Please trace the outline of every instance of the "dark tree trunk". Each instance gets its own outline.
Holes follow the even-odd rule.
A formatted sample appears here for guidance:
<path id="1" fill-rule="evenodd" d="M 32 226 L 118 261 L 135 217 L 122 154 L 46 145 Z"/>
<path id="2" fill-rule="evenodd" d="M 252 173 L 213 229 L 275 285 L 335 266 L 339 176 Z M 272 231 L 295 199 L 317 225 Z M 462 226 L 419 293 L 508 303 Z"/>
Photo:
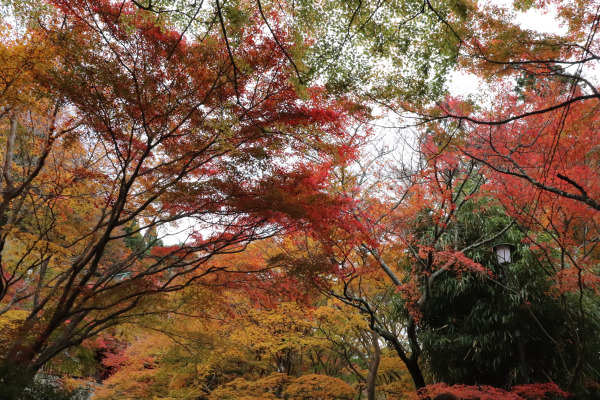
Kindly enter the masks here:
<path id="1" fill-rule="evenodd" d="M 367 396 L 368 400 L 376 400 L 376 382 L 381 353 L 378 341 L 378 335 L 373 331 L 371 331 L 371 338 L 373 349 L 372 359 L 369 366 L 368 376 L 366 381 L 367 387 Z"/>

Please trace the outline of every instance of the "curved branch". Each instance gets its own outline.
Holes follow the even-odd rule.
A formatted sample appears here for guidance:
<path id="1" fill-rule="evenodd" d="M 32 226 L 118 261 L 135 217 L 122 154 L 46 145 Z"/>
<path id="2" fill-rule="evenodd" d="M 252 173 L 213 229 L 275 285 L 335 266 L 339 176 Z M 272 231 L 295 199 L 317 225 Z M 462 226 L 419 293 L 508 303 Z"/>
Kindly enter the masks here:
<path id="1" fill-rule="evenodd" d="M 262 18 L 270 32 L 274 40 L 278 46 L 290 63 L 294 69 L 300 83 L 300 84 L 304 84 L 298 68 L 297 66 L 289 54 L 285 49 L 275 34 L 270 25 L 263 11 L 261 1 L 257 0 L 258 8 Z"/>

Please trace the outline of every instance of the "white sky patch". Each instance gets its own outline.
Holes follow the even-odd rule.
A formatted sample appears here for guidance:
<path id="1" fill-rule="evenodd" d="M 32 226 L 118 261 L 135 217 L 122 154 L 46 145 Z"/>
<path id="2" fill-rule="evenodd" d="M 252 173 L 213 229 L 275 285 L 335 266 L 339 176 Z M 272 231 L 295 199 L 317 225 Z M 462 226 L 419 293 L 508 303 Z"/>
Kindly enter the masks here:
<path id="1" fill-rule="evenodd" d="M 539 10 L 531 9 L 524 13 L 521 12 L 517 13 L 515 20 L 522 28 L 547 34 L 558 34 L 563 35 L 567 33 L 567 28 L 561 24 L 557 17 L 556 9 L 550 8 L 549 12 L 543 13 Z"/>
<path id="2" fill-rule="evenodd" d="M 450 73 L 448 84 L 450 93 L 454 96 L 458 95 L 463 96 L 471 96 L 477 94 L 481 88 L 483 83 L 481 79 L 473 74 L 467 73 L 460 71 L 454 71 Z"/>
<path id="3" fill-rule="evenodd" d="M 550 5 L 547 10 L 530 9 L 525 12 L 515 12 L 515 17 L 513 21 L 520 25 L 524 29 L 530 30 L 544 34 L 558 34 L 562 35 L 567 33 L 567 28 L 560 23 L 558 17 L 556 8 Z M 487 91 L 484 82 L 474 74 L 467 73 L 460 71 L 455 71 L 450 74 L 448 86 L 451 95 L 456 96 L 473 96 Z M 491 0 L 490 2 L 502 7 L 512 9 L 513 0 Z"/>
<path id="4" fill-rule="evenodd" d="M 549 4 L 546 10 L 541 10 L 532 8 L 524 12 L 515 11 L 516 16 L 514 22 L 518 23 L 522 28 L 546 34 L 564 34 L 567 32 L 567 28 L 560 23 L 556 8 L 551 4 Z M 512 9 L 513 7 L 513 0 L 483 0 L 505 8 Z"/>

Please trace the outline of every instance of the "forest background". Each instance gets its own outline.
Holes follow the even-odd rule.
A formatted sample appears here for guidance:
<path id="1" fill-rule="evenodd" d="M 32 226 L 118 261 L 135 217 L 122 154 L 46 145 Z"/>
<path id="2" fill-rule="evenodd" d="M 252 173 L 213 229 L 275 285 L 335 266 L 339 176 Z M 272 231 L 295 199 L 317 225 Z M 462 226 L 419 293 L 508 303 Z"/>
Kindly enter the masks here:
<path id="1" fill-rule="evenodd" d="M 0 31 L 0 154 L 0 399 L 78 398 L 92 385 L 95 399 L 427 399 L 448 391 L 461 399 L 600 398 L 599 269 L 600 154 L 598 77 L 600 2 L 587 0 L 516 0 L 506 7 L 472 0 L 347 0 L 338 2 L 298 0 L 88 0 L 2 1 Z M 516 13 L 529 11 L 553 14 L 560 29 L 530 30 L 515 22 Z M 451 78 L 460 74 L 476 81 L 479 90 L 461 96 L 449 91 Z M 511 249 L 511 257 L 498 258 L 498 249 Z"/>

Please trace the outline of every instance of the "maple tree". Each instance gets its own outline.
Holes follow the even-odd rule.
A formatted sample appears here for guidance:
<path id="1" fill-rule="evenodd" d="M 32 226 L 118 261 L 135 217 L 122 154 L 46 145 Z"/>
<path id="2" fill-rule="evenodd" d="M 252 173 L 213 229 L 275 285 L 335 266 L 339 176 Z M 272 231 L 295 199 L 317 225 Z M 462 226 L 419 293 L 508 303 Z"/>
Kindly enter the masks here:
<path id="1" fill-rule="evenodd" d="M 319 87 L 299 88 L 291 81 L 288 61 L 273 37 L 265 33 L 258 15 L 237 31 L 235 54 L 233 59 L 217 27 L 201 38 L 189 38 L 169 27 L 169 22 L 126 2 L 92 1 L 81 2 L 57 1 L 47 4 L 51 12 L 33 25 L 31 46 L 42 45 L 53 54 L 44 70 L 35 64 L 26 70 L 39 94 L 48 111 L 27 109 L 29 119 L 14 117 L 12 99 L 6 99 L 4 122 L 11 126 L 4 148 L 4 177 L 2 213 L 2 312 L 24 310 L 16 335 L 4 337 L 0 383 L 8 388 L 21 378 L 27 380 L 43 365 L 64 350 L 152 306 L 162 293 L 179 290 L 220 269 L 209 263 L 215 254 L 240 251 L 252 241 L 284 228 L 314 223 L 323 226 L 338 216 L 346 201 L 323 193 L 329 167 L 350 158 L 355 144 L 345 127 L 353 120 L 348 111 L 351 101 L 327 98 Z M 179 233 L 185 239 L 182 245 L 160 246 L 159 237 L 167 237 L 186 221 L 194 221 L 193 229 Z M 18 129 L 32 142 L 12 144 Z M 130 240 L 142 232 L 146 239 L 136 244 Z M 285 35 L 283 28 L 277 28 L 280 41 Z"/>
<path id="2" fill-rule="evenodd" d="M 463 1 L 440 4 L 436 10 L 429 2 L 414 1 L 392 2 L 368 1 L 351 1 L 340 3 L 304 0 L 298 1 L 282 1 L 256 0 L 248 2 L 218 0 L 202 3 L 184 0 L 134 0 L 137 7 L 159 14 L 170 14 L 191 31 L 195 29 L 202 31 L 205 18 L 222 24 L 224 34 L 235 33 L 235 29 L 248 21 L 247 10 L 255 8 L 271 33 L 277 34 L 277 26 L 272 13 L 276 10 L 286 16 L 285 23 L 291 35 L 289 40 L 298 43 L 310 42 L 306 58 L 298 57 L 297 48 L 286 52 L 297 79 L 307 81 L 315 78 L 326 81 L 328 89 L 334 93 L 377 93 L 368 89 L 364 83 L 376 83 L 379 89 L 399 95 L 407 95 L 415 99 L 440 91 L 444 73 L 452 62 L 454 54 L 448 47 L 442 52 L 437 51 L 449 34 L 438 17 L 438 13 L 452 13 L 465 7 Z M 395 68 L 386 69 L 383 77 L 382 62 L 391 63 Z M 280 46 L 285 49 L 288 42 L 278 38 Z M 363 50 L 355 51 L 360 46 Z"/>
<path id="3" fill-rule="evenodd" d="M 459 167 L 453 170 L 446 165 L 448 160 L 435 160 L 420 173 L 422 184 L 405 184 L 399 181 L 395 186 L 400 192 L 398 198 L 390 198 L 387 204 L 367 204 L 368 212 L 364 213 L 376 241 L 362 243 L 353 249 L 356 253 L 353 257 L 344 256 L 342 264 L 343 290 L 332 295 L 359 309 L 368 316 L 371 328 L 390 344 L 407 368 L 417 389 L 425 387 L 425 380 L 420 364 L 422 349 L 417 331 L 422 311 L 439 276 L 447 270 L 472 270 L 486 274 L 486 269 L 464 256 L 464 251 L 495 240 L 497 233 L 465 245 L 464 249 L 456 249 L 460 244 L 449 243 L 444 239 L 447 231 L 451 231 L 455 213 L 478 188 L 477 184 L 473 187 L 466 184 L 473 170 L 472 165 L 462 177 Z M 415 228 L 422 216 L 434 228 L 431 234 L 420 238 Z M 406 301 L 403 307 L 406 312 L 398 313 L 393 311 L 399 299 L 394 292 L 400 292 Z M 365 274 L 370 274 L 382 283 L 375 281 L 377 289 L 370 295 L 372 283 L 365 279 Z M 382 304 L 382 296 L 386 296 L 393 309 L 387 309 Z"/>
<path id="4" fill-rule="evenodd" d="M 518 11 L 535 10 L 553 13 L 563 29 L 554 33 L 524 29 L 511 19 L 511 11 L 492 5 L 471 9 L 472 18 L 478 22 L 468 25 L 447 23 L 461 47 L 458 57 L 458 65 L 461 70 L 482 78 L 482 82 L 489 91 L 488 104 L 474 99 L 451 98 L 439 102 L 431 118 L 452 118 L 461 121 L 448 136 L 457 136 L 457 144 L 462 142 L 464 152 L 509 179 L 516 178 L 523 180 L 534 189 L 546 192 L 551 196 L 564 197 L 599 211 L 597 166 L 588 159 L 594 152 L 597 135 L 586 133 L 586 129 L 594 130 L 598 96 L 595 72 L 599 42 L 597 36 L 598 2 L 531 1 L 515 3 Z"/>
<path id="5" fill-rule="evenodd" d="M 368 322 L 357 308 L 346 305 L 343 301 L 333 300 L 327 304 L 320 307 L 316 310 L 318 322 L 318 330 L 328 341 L 333 351 L 340 355 L 346 369 L 357 378 L 357 390 L 364 391 L 368 400 L 374 400 L 383 393 L 388 399 L 402 398 L 412 393 L 413 387 L 410 376 L 404 365 L 398 362 L 398 358 L 393 349 L 386 345 L 376 331 L 370 328 Z M 386 300 L 382 296 L 381 303 Z"/>

